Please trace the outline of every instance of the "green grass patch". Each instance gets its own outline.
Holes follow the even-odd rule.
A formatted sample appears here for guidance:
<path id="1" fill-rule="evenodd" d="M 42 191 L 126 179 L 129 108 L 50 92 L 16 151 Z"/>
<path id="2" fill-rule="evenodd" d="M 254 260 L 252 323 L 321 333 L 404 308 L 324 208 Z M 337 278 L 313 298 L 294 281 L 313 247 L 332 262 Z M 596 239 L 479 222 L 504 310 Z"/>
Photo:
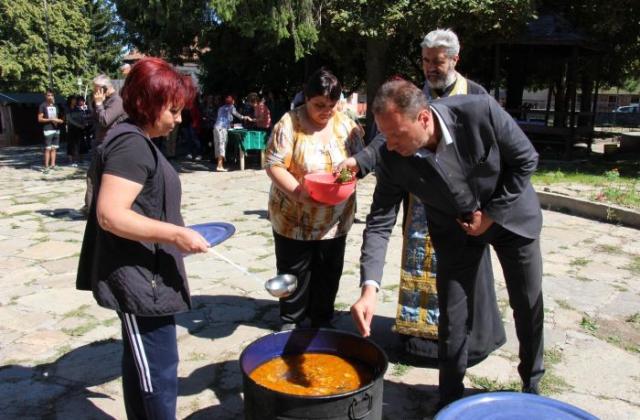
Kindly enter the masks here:
<path id="1" fill-rule="evenodd" d="M 640 276 L 640 256 L 634 256 L 631 261 L 625 268 L 630 271 L 635 275 Z"/>
<path id="2" fill-rule="evenodd" d="M 77 337 L 82 336 L 95 328 L 101 324 L 95 319 L 74 328 L 63 328 L 62 331 L 68 335 L 73 337 Z"/>
<path id="3" fill-rule="evenodd" d="M 627 292 L 628 290 L 628 288 L 622 285 L 617 284 L 613 284 L 612 287 L 618 291 L 621 292 Z"/>
<path id="4" fill-rule="evenodd" d="M 622 249 L 618 246 L 613 245 L 601 244 L 602 245 L 598 245 L 595 249 L 596 252 L 600 252 L 610 254 L 618 254 L 622 253 Z"/>
<path id="5" fill-rule="evenodd" d="M 63 319 L 79 317 L 77 318 L 93 318 L 93 316 L 85 313 L 85 311 L 91 307 L 91 305 L 85 304 L 75 309 L 65 313 L 62 316 Z"/>
<path id="6" fill-rule="evenodd" d="M 207 359 L 207 355 L 204 353 L 195 352 L 191 352 L 187 357 L 187 361 L 203 361 Z"/>
<path id="7" fill-rule="evenodd" d="M 566 310 L 574 310 L 574 309 L 568 302 L 568 301 L 561 299 L 556 299 L 555 301 L 558 306 L 559 307 Z"/>
<path id="8" fill-rule="evenodd" d="M 475 389 L 476 388 L 482 389 L 488 392 L 503 391 L 511 391 L 518 392 L 521 388 L 521 384 L 519 380 L 510 381 L 505 383 L 495 379 L 468 374 L 467 375 Z"/>
<path id="9" fill-rule="evenodd" d="M 570 390 L 573 388 L 562 378 L 551 371 L 547 370 L 541 380 L 539 386 L 539 390 L 542 395 L 551 395 L 560 393 L 566 391 Z"/>
<path id="10" fill-rule="evenodd" d="M 410 366 L 405 365 L 401 363 L 399 363 L 393 365 L 391 375 L 396 377 L 400 377 L 405 375 L 411 368 Z"/>
<path id="11" fill-rule="evenodd" d="M 575 276 L 576 280 L 584 282 L 590 282 L 594 280 L 585 276 L 581 275 L 577 275 Z"/>
<path id="12" fill-rule="evenodd" d="M 390 291 L 394 291 L 398 289 L 399 288 L 399 284 L 389 284 L 391 285 L 386 285 L 382 287 L 382 289 Z"/>
<path id="13" fill-rule="evenodd" d="M 106 320 L 102 321 L 102 325 L 106 327 L 109 327 L 113 325 L 119 321 L 119 319 L 118 317 L 114 317 Z"/>
<path id="14" fill-rule="evenodd" d="M 508 314 L 510 307 L 509 301 L 506 299 L 498 299 L 498 306 L 500 311 L 501 317 L 504 320 Z"/>
<path id="15" fill-rule="evenodd" d="M 534 185 L 565 185 L 580 184 L 589 186 L 594 190 L 589 198 L 596 201 L 605 202 L 635 208 L 640 208 L 640 194 L 638 190 L 638 175 L 640 167 L 637 162 L 623 163 L 603 162 L 593 160 L 585 163 L 558 163 L 542 165 L 532 177 Z"/>
<path id="16" fill-rule="evenodd" d="M 589 258 L 581 257 L 580 257 L 572 259 L 569 264 L 572 266 L 585 266 L 591 261 Z"/>
<path id="17" fill-rule="evenodd" d="M 558 363 L 562 360 L 562 352 L 556 347 L 552 347 L 554 348 L 549 348 L 544 351 L 544 363 L 550 367 Z"/>
<path id="18" fill-rule="evenodd" d="M 341 311 L 348 310 L 350 307 L 350 305 L 346 303 L 340 302 L 336 302 L 334 305 L 335 310 Z"/>
<path id="19" fill-rule="evenodd" d="M 640 326 L 640 312 L 637 312 L 630 316 L 625 319 L 626 322 L 631 323 L 637 326 Z"/>
<path id="20" fill-rule="evenodd" d="M 591 334 L 595 334 L 598 330 L 598 326 L 595 319 L 585 315 L 582 319 L 580 323 L 580 327 L 587 332 Z"/>

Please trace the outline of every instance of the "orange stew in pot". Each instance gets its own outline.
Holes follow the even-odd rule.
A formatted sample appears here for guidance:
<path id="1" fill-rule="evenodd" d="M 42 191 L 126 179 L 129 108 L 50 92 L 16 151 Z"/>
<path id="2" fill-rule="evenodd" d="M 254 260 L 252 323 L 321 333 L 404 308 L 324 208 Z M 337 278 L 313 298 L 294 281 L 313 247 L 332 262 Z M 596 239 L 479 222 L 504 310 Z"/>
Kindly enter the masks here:
<path id="1" fill-rule="evenodd" d="M 365 364 L 338 356 L 324 353 L 305 353 L 297 355 L 288 355 L 274 358 L 256 368 L 250 375 L 255 382 L 269 389 L 288 394 L 312 396 L 321 396 L 346 393 L 358 389 L 372 381 L 371 369 Z"/>

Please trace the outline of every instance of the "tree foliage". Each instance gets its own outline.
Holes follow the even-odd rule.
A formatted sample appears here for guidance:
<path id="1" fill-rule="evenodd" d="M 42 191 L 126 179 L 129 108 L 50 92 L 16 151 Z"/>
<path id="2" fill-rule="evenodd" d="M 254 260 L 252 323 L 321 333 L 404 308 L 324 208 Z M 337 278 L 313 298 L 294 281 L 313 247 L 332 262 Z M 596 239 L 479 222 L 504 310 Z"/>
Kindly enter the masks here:
<path id="1" fill-rule="evenodd" d="M 194 42 L 208 24 L 207 19 L 208 15 L 207 0 L 114 0 L 119 15 L 123 20 L 129 42 L 141 51 L 152 55 L 163 56 L 175 62 L 181 61 L 184 57 L 185 52 L 189 52 L 194 46 Z"/>
<path id="2" fill-rule="evenodd" d="M 123 23 L 119 19 L 114 5 L 110 1 L 104 0 L 86 0 L 86 15 L 89 19 L 90 23 L 90 38 L 88 48 L 90 63 L 101 73 L 106 73 L 116 78 L 118 68 L 121 64 L 121 59 L 125 42 L 125 36 Z"/>
<path id="3" fill-rule="evenodd" d="M 279 88 L 284 91 L 296 90 L 307 75 L 320 65 L 328 65 L 336 72 L 350 91 L 364 85 L 374 87 L 391 74 L 398 73 L 420 84 L 423 79 L 419 62 L 421 38 L 430 30 L 440 27 L 449 27 L 458 33 L 462 44 L 461 61 L 458 66 L 462 73 L 490 87 L 494 74 L 494 45 L 514 39 L 524 31 L 525 24 L 546 6 L 558 11 L 589 29 L 590 34 L 607 45 L 606 75 L 611 79 L 637 69 L 640 55 L 638 37 L 638 0 L 620 0 L 613 3 L 594 0 L 452 0 L 436 2 L 424 0 L 115 0 L 126 24 L 132 43 L 146 53 L 161 54 L 176 62 L 184 57 L 185 49 L 202 52 L 206 84 L 210 89 L 234 91 Z"/>
<path id="4" fill-rule="evenodd" d="M 0 19 L 3 23 L 0 27 L 0 89 L 4 91 L 43 92 L 49 85 L 49 61 L 47 49 L 47 35 L 49 40 L 53 85 L 56 91 L 66 95 L 77 91 L 77 80 L 80 76 L 85 82 L 97 74 L 97 64 L 102 61 L 91 59 L 91 45 L 99 46 L 100 34 L 92 34 L 92 22 L 88 4 L 103 4 L 104 0 L 48 0 L 45 15 L 45 2 L 29 0 L 0 0 Z M 101 47 L 103 52 L 101 60 L 114 61 L 120 52 L 118 48 L 111 48 Z M 112 39 L 107 42 L 116 43 Z"/>

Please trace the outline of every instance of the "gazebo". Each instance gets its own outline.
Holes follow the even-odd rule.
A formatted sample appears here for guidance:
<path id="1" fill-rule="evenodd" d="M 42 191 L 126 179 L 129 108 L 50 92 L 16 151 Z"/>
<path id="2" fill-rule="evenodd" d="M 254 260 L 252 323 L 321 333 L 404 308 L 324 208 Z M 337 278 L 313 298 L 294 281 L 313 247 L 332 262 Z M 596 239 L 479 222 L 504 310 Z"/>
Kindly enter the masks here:
<path id="1" fill-rule="evenodd" d="M 562 146 L 565 158 L 570 157 L 573 146 L 578 143 L 586 143 L 588 152 L 591 151 L 598 90 L 598 71 L 597 60 L 592 60 L 599 49 L 595 43 L 565 19 L 557 14 L 544 14 L 527 24 L 521 36 L 495 45 L 494 78 L 494 93 L 497 100 L 500 96 L 501 68 L 506 69 L 506 87 L 507 93 L 505 107 L 515 119 L 536 146 L 547 144 Z M 523 91 L 532 76 L 537 77 L 537 85 L 548 86 L 547 105 L 545 111 L 528 109 L 522 102 Z M 581 83 L 581 94 L 580 109 L 576 111 L 579 79 Z M 555 99 L 553 110 L 551 106 L 552 99 Z"/>

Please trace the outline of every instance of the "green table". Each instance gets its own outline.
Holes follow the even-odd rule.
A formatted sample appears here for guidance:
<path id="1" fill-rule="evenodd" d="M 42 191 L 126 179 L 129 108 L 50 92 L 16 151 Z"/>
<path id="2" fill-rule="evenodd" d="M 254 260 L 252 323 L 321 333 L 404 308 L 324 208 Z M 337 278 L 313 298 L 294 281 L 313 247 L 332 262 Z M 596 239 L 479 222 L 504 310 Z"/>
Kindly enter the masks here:
<path id="1" fill-rule="evenodd" d="M 246 152 L 256 150 L 260 151 L 260 164 L 261 168 L 264 167 L 265 152 L 267 141 L 267 134 L 265 131 L 241 129 L 228 129 L 228 140 L 229 144 L 233 149 L 234 154 L 237 147 L 238 153 L 240 170 L 244 170 L 245 166 L 244 160 Z"/>

